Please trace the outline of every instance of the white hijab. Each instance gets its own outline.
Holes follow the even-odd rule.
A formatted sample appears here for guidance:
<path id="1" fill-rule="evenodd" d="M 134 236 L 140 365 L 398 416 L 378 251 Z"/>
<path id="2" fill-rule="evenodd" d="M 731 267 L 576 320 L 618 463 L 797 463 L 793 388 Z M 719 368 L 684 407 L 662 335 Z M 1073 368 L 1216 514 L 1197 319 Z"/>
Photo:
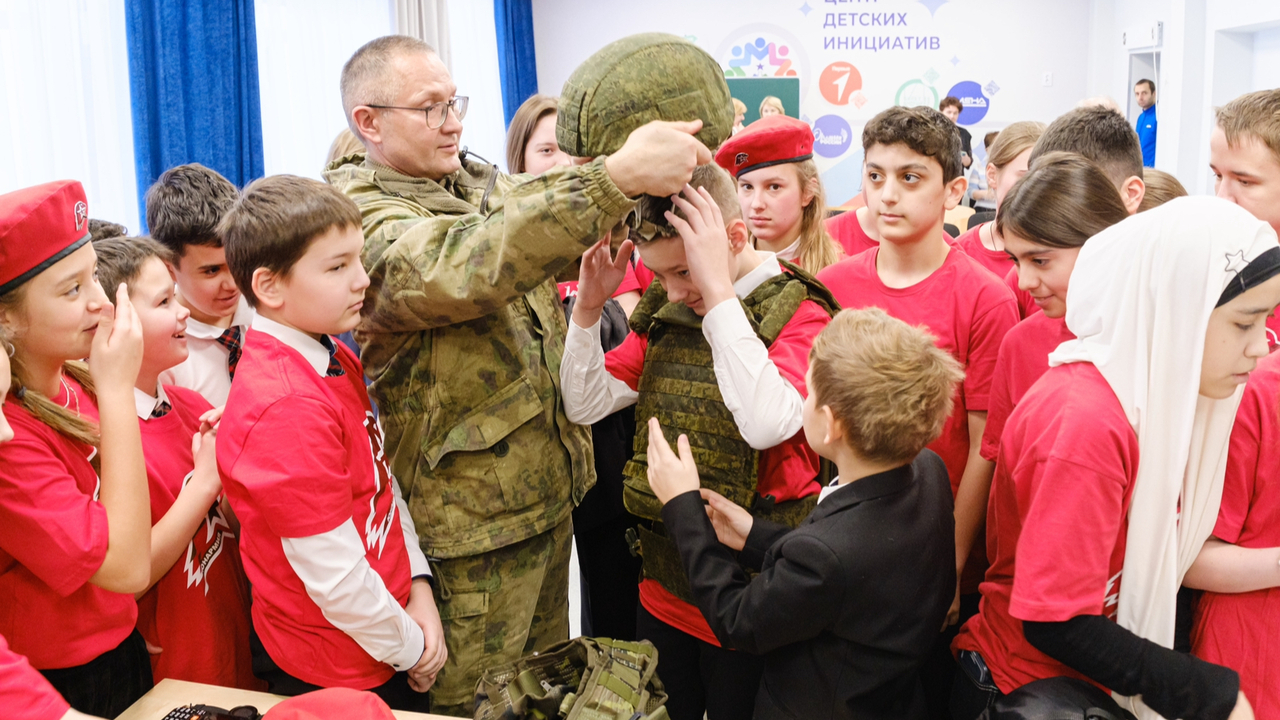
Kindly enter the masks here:
<path id="1" fill-rule="evenodd" d="M 1185 197 L 1127 219 L 1091 238 L 1080 251 L 1068 288 L 1066 325 L 1078 338 L 1061 344 L 1049 357 L 1050 367 L 1073 362 L 1093 362 L 1116 395 L 1139 439 L 1139 465 L 1131 502 L 1117 617 L 1120 626 L 1167 648 L 1174 642 L 1176 594 L 1181 581 L 1215 526 L 1221 498 L 1229 436 L 1243 388 L 1224 401 L 1204 398 L 1198 392 L 1205 337 L 1211 312 L 1227 284 L 1252 260 L 1278 243 L 1275 231 L 1233 203 L 1210 197 Z M 1135 698 L 1118 698 L 1144 720 L 1160 717 Z"/>

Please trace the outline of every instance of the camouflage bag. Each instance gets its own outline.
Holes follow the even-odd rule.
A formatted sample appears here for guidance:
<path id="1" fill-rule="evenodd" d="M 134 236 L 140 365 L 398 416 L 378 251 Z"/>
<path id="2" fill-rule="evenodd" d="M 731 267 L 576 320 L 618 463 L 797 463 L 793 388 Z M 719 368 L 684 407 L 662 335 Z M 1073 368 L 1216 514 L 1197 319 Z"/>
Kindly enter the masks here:
<path id="1" fill-rule="evenodd" d="M 631 642 L 601 638 L 580 637 L 557 644 L 545 651 L 485 671 L 476 688 L 475 720 L 667 720 L 666 694 L 656 673 L 658 652 L 648 641 Z"/>

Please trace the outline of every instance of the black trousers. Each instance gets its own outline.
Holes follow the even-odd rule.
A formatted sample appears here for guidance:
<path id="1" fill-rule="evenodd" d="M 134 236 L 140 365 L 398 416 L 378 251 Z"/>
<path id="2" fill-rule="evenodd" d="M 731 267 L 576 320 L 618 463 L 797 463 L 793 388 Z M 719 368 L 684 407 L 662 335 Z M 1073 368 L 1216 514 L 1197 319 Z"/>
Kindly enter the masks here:
<path id="1" fill-rule="evenodd" d="M 252 667 L 254 675 L 268 684 L 268 692 L 279 695 L 294 696 L 321 689 L 321 687 L 304 681 L 289 674 L 278 666 L 265 649 L 256 633 L 251 630 L 250 645 Z M 378 695 L 391 709 L 426 713 L 430 711 L 429 693 L 416 693 L 408 684 L 407 672 L 397 672 L 385 683 L 368 691 Z"/>
<path id="2" fill-rule="evenodd" d="M 725 649 L 705 642 L 663 622 L 639 605 L 636 624 L 638 637 L 652 642 L 658 650 L 659 659 L 658 674 L 669 696 L 666 708 L 671 720 L 702 720 L 704 711 L 708 720 L 741 720 L 752 717 L 764 663 L 759 656 Z"/>
<path id="3" fill-rule="evenodd" d="M 75 710 L 91 715 L 111 718 L 121 714 L 154 686 L 150 661 L 142 635 L 135 629 L 119 646 L 82 665 L 76 667 L 39 671 Z"/>
<path id="4" fill-rule="evenodd" d="M 626 531 L 638 524 L 639 519 L 628 513 L 624 513 L 602 524 L 580 529 L 575 516 L 574 534 L 576 542 L 580 572 L 582 607 L 582 635 L 590 637 L 603 637 L 622 640 L 635 640 L 641 558 L 631 554 L 625 535 Z"/>
<path id="5" fill-rule="evenodd" d="M 926 699 L 928 716 L 932 720 L 949 720 L 951 716 L 950 704 L 953 682 L 956 676 L 957 665 L 951 650 L 951 644 L 966 621 L 977 614 L 981 597 L 979 592 L 961 596 L 959 619 L 957 624 L 949 627 L 939 634 L 934 646 L 920 671 L 920 675 Z"/>
<path id="6" fill-rule="evenodd" d="M 976 720 L 984 711 L 992 706 L 1003 695 L 995 684 L 981 656 L 971 651 L 962 651 L 955 673 L 950 695 L 950 715 L 953 720 Z"/>

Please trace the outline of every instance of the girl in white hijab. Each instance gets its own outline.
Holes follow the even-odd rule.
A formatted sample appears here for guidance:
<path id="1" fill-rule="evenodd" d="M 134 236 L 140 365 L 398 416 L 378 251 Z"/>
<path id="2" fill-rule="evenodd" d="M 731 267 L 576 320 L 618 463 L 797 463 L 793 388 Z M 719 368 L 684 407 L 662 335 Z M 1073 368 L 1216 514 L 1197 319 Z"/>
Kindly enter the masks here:
<path id="1" fill-rule="evenodd" d="M 1008 420 L 997 460 L 988 517 L 988 552 L 992 562 L 982 588 L 982 611 L 966 625 L 956 643 L 962 672 L 953 696 L 953 714 L 961 720 L 975 716 L 998 697 L 1035 680 L 1060 676 L 1082 677 L 1115 691 L 1124 705 L 1144 718 L 1253 718 L 1234 672 L 1173 651 L 1176 589 L 1213 528 L 1221 495 L 1229 435 L 1244 381 L 1267 349 L 1264 320 L 1280 301 L 1280 250 L 1274 230 L 1237 206 L 1215 198 L 1181 198 L 1124 221 L 1094 236 L 1080 251 L 1068 289 L 1066 323 L 1077 339 L 1062 344 L 1050 357 L 1051 369 L 1029 390 Z"/>

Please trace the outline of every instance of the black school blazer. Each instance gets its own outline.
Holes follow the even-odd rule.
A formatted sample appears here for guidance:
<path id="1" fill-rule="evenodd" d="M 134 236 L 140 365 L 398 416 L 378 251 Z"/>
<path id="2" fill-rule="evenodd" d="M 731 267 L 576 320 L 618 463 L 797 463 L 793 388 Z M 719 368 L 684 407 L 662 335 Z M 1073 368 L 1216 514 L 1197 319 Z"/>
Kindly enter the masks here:
<path id="1" fill-rule="evenodd" d="M 925 718 L 925 703 L 917 672 L 937 638 L 956 588 L 953 502 L 946 467 L 936 454 L 925 449 L 908 465 L 857 480 L 828 495 L 796 530 L 757 520 L 739 557 L 719 543 L 697 492 L 681 494 L 663 507 L 663 517 L 680 553 L 699 607 L 722 645 L 763 656 L 765 668 L 756 701 L 755 718 L 871 718 Z M 761 570 L 751 579 L 742 566 Z"/>

